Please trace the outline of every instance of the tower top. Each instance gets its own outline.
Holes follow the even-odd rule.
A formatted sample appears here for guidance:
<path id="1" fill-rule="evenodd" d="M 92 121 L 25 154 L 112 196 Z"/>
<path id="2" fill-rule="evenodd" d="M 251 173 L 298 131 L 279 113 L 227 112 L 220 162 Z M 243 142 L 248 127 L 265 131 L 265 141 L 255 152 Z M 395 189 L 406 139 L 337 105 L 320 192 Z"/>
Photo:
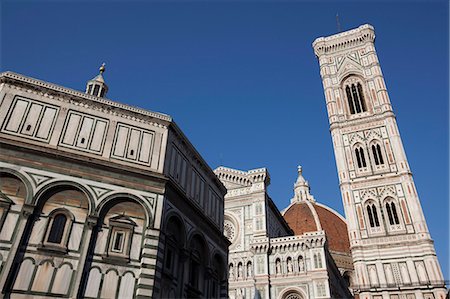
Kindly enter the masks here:
<path id="1" fill-rule="evenodd" d="M 101 97 L 105 97 L 106 94 L 108 90 L 108 86 L 107 86 L 103 77 L 103 73 L 105 72 L 105 63 L 102 63 L 102 64 L 99 69 L 99 74 L 95 77 L 87 82 L 86 91 L 86 93 L 94 96 Z"/>
<path id="2" fill-rule="evenodd" d="M 324 37 L 320 37 L 314 40 L 312 44 L 315 53 L 317 57 L 319 57 L 324 54 L 330 54 L 335 52 L 352 48 L 358 46 L 367 42 L 374 42 L 375 38 L 375 34 L 374 27 L 369 24 L 365 24 L 356 28 L 346 31 Z"/>

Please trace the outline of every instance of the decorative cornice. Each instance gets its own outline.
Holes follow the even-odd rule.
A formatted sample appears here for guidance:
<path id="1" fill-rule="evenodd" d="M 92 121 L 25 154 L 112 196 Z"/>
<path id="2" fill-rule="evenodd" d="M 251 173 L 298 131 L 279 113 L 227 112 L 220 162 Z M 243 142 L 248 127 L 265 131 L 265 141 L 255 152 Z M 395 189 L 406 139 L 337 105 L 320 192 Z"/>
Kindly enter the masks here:
<path id="1" fill-rule="evenodd" d="M 340 33 L 325 37 L 320 37 L 315 40 L 312 44 L 315 53 L 317 57 L 319 57 L 324 54 L 327 54 L 361 45 L 367 42 L 374 42 L 375 38 L 375 34 L 373 25 L 368 24 L 364 24 L 357 28 Z"/>
<path id="2" fill-rule="evenodd" d="M 156 125 L 164 128 L 166 124 L 161 124 L 149 121 L 148 117 L 167 122 L 172 122 L 172 118 L 168 115 L 150 111 L 116 102 L 105 98 L 100 98 L 78 91 L 58 85 L 8 71 L 6 72 L 0 73 L 0 83 L 5 83 L 12 87 L 21 88 L 35 93 L 52 99 L 56 99 L 76 105 L 114 115 L 116 115 L 136 121 L 143 122 Z"/>
<path id="3" fill-rule="evenodd" d="M 265 168 L 259 168 L 246 171 L 239 170 L 221 166 L 214 170 L 214 172 L 218 178 L 226 184 L 227 182 L 238 185 L 234 187 L 229 187 L 229 189 L 233 189 L 253 186 L 254 184 L 259 183 L 264 183 L 264 186 L 268 186 L 270 183 L 270 176 L 268 170 Z"/>

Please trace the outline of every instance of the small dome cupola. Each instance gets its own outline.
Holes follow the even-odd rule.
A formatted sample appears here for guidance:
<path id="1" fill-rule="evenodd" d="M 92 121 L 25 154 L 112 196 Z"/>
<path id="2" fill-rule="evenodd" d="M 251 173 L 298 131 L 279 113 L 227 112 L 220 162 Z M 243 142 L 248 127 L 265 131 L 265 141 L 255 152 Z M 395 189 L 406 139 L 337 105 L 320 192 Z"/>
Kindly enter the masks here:
<path id="1" fill-rule="evenodd" d="M 313 197 L 310 193 L 310 188 L 308 183 L 305 179 L 302 174 L 302 167 L 298 165 L 298 177 L 294 185 L 294 196 L 293 201 L 303 201 L 307 200 L 314 201 Z"/>
<path id="2" fill-rule="evenodd" d="M 102 74 L 104 73 L 105 69 L 105 63 L 103 63 L 99 69 L 100 73 L 95 77 L 87 82 L 86 91 L 87 94 L 99 97 L 105 97 L 108 90 L 108 87 L 105 82 Z"/>

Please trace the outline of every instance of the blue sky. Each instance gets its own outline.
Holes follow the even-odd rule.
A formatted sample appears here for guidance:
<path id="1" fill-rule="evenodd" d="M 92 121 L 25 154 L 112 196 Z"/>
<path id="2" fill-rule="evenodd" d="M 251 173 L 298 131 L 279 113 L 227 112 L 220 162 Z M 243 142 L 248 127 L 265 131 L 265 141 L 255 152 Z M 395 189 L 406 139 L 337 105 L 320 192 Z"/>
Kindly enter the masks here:
<path id="1" fill-rule="evenodd" d="M 4 1 L 1 5 L 1 68 L 84 91 L 86 81 L 95 76 L 101 62 L 107 63 L 105 78 L 109 86 L 108 98 L 124 103 L 171 115 L 212 168 L 223 165 L 244 170 L 267 166 L 271 175 L 270 195 L 281 210 L 288 205 L 296 175 L 296 166 L 301 164 L 316 199 L 343 213 L 319 69 L 311 44 L 315 38 L 336 33 L 336 12 L 340 17 L 341 26 L 344 31 L 369 22 L 376 30 L 376 47 L 407 155 L 444 274 L 448 280 L 449 208 L 448 105 L 449 75 L 448 1 L 378 1 L 374 2 L 312 1 L 192 1 L 146 2 L 66 1 L 63 5 L 52 1 Z"/>

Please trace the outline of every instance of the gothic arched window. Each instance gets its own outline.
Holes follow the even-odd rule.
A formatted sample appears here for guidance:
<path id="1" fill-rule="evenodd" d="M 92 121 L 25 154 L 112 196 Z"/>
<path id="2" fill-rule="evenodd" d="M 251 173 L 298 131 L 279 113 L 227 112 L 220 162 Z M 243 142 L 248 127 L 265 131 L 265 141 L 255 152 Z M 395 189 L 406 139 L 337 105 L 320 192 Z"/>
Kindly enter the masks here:
<path id="1" fill-rule="evenodd" d="M 355 114 L 367 111 L 367 108 L 365 103 L 363 90 L 362 86 L 360 82 L 356 82 L 358 83 L 353 83 L 346 85 L 345 89 L 348 102 L 349 108 L 351 114 Z"/>
<path id="2" fill-rule="evenodd" d="M 357 163 L 358 168 L 368 167 L 367 166 L 367 165 L 363 148 L 358 146 L 358 147 L 355 148 L 355 152 Z"/>
<path id="3" fill-rule="evenodd" d="M 380 165 L 384 164 L 384 161 L 383 156 L 381 150 L 381 148 L 379 144 L 374 144 L 371 146 L 372 152 L 374 159 L 376 165 Z"/>
<path id="4" fill-rule="evenodd" d="M 390 202 L 386 202 L 385 207 L 386 205 L 386 210 L 388 215 L 389 223 L 390 225 L 399 224 L 400 224 L 398 216 L 396 209 L 395 203 L 392 201 Z"/>
<path id="5" fill-rule="evenodd" d="M 378 227 L 380 226 L 378 216 L 377 210 L 375 204 L 370 204 L 366 206 L 367 210 L 369 220 L 370 226 L 371 227 Z"/>

